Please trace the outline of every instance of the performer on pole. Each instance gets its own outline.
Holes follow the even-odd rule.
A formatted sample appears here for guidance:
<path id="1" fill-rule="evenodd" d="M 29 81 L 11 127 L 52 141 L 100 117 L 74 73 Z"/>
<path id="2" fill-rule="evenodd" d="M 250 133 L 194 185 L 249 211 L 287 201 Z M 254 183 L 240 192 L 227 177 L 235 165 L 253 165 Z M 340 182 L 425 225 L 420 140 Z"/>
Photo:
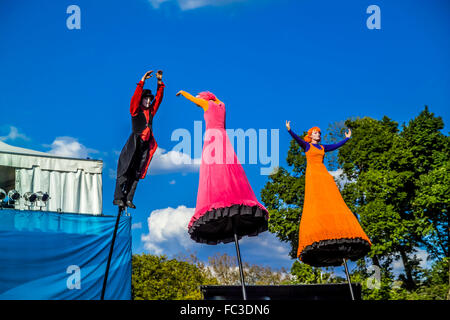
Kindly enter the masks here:
<path id="1" fill-rule="evenodd" d="M 347 259 L 355 260 L 361 258 L 370 250 L 371 242 L 361 227 L 357 219 L 345 203 L 333 178 L 328 172 L 323 162 L 325 153 L 335 150 L 345 144 L 351 138 L 351 130 L 345 133 L 346 138 L 338 143 L 330 145 L 320 145 L 321 133 L 318 127 L 311 128 L 303 139 L 297 136 L 290 128 L 290 121 L 286 121 L 286 127 L 291 135 L 304 150 L 307 161 L 307 166 L 305 176 L 305 197 L 299 230 L 299 240 L 297 256 L 303 262 L 313 266 L 339 266 Z"/>
<path id="2" fill-rule="evenodd" d="M 236 232 L 239 239 L 243 236 L 255 236 L 267 230 L 269 214 L 266 208 L 258 202 L 249 182 L 230 141 L 225 128 L 225 104 L 221 101 L 211 92 L 201 92 L 195 97 L 184 91 L 178 91 L 177 96 L 181 95 L 203 109 L 203 113 L 206 124 L 205 141 L 203 148 L 195 213 L 191 219 L 187 229 L 191 237 L 195 242 L 211 244 L 234 242 Z"/>
<path id="3" fill-rule="evenodd" d="M 182 90 L 175 95 L 181 95 L 203 109 L 203 113 L 206 125 L 205 142 L 203 147 L 195 212 L 188 225 L 188 229 L 191 239 L 197 242 L 213 245 L 220 243 L 227 243 L 234 240 L 235 244 L 240 274 L 243 299 L 247 299 L 244 276 L 238 240 L 244 236 L 255 236 L 267 230 L 268 226 L 269 213 L 265 207 L 259 203 L 250 185 L 242 166 L 239 161 L 227 134 L 225 126 L 226 115 L 225 104 L 221 101 L 211 92 L 201 92 L 195 97 Z"/>
<path id="4" fill-rule="evenodd" d="M 157 148 L 157 144 L 153 134 L 152 126 L 153 118 L 161 103 L 163 96 L 165 86 L 162 80 L 162 71 L 160 70 L 156 73 L 157 83 L 157 92 L 155 98 L 150 89 L 143 89 L 146 80 L 153 77 L 153 71 L 147 71 L 138 84 L 130 103 L 130 110 L 132 126 L 132 132 L 122 150 L 118 161 L 117 172 L 116 185 L 113 204 L 123 207 L 137 208 L 133 203 L 133 199 L 136 189 L 139 180 L 145 178 L 150 163 L 154 153 Z"/>

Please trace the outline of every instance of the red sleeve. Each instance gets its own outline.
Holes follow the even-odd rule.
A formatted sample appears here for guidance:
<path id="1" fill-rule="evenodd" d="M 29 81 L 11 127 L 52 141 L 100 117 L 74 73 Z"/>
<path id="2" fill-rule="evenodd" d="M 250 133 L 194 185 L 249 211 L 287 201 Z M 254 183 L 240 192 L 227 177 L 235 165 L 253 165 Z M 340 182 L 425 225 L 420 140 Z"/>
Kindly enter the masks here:
<path id="1" fill-rule="evenodd" d="M 140 81 L 137 85 L 136 89 L 131 100 L 130 107 L 130 114 L 133 116 L 137 115 L 140 103 L 142 93 L 143 89 L 144 83 L 143 81 Z"/>
<path id="2" fill-rule="evenodd" d="M 154 116 L 156 113 L 162 101 L 164 90 L 165 86 L 163 82 L 160 84 L 158 84 L 156 97 L 155 98 L 152 104 L 151 108 L 152 112 L 152 116 Z"/>

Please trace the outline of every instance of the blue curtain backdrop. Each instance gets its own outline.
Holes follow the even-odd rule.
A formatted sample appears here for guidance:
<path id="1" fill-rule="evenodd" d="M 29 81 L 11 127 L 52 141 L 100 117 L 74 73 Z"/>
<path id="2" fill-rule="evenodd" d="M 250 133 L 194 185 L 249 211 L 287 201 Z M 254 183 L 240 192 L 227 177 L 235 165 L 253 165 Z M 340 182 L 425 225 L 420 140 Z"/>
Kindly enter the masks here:
<path id="1" fill-rule="evenodd" d="M 30 211 L 0 210 L 0 299 L 81 299 L 85 300 L 100 299 L 105 270 L 116 219 L 114 216 L 100 216 Z M 108 277 L 108 281 L 105 294 L 105 299 L 131 299 L 131 217 L 122 216 L 120 220 Z"/>

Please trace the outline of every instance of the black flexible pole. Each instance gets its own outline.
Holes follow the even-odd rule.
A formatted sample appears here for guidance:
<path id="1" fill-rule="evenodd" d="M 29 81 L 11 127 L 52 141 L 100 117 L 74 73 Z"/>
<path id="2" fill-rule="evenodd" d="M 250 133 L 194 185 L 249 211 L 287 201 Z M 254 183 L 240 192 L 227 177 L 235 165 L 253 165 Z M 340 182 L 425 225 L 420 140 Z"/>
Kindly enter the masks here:
<path id="1" fill-rule="evenodd" d="M 235 219 L 233 219 L 232 222 L 236 250 L 239 267 L 240 272 L 241 284 L 242 288 L 243 300 L 247 300 L 247 298 L 245 286 L 245 282 L 243 270 L 242 265 L 242 261 L 241 261 L 239 245 Z"/>
<path id="2" fill-rule="evenodd" d="M 113 250 L 114 245 L 117 232 L 120 218 L 123 208 L 119 206 L 118 214 L 117 217 L 113 234 L 112 242 L 110 248 L 105 274 L 102 289 L 101 296 L 101 300 L 104 300 L 104 296 L 107 283 L 108 276 Z"/>
<path id="3" fill-rule="evenodd" d="M 351 283 L 349 274 L 347 265 L 346 260 L 347 259 L 343 259 L 346 275 L 348 282 L 350 290 L 352 300 L 355 300 L 352 288 L 352 284 Z"/>

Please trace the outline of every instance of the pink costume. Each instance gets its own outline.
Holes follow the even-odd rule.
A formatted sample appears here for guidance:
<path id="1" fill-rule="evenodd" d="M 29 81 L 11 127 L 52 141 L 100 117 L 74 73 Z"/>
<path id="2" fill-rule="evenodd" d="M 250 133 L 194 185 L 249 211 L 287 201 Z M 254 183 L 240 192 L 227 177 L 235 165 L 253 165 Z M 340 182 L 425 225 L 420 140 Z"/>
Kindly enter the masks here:
<path id="1" fill-rule="evenodd" d="M 246 235 L 254 236 L 268 229 L 268 211 L 263 205 L 259 203 L 248 181 L 245 173 L 236 155 L 225 130 L 225 104 L 217 100 L 219 104 L 209 99 L 207 109 L 204 114 L 206 124 L 205 141 L 203 148 L 196 207 L 195 213 L 191 219 L 188 227 L 191 238 L 198 242 L 210 244 L 225 243 L 234 241 L 233 222 L 239 238 Z"/>

